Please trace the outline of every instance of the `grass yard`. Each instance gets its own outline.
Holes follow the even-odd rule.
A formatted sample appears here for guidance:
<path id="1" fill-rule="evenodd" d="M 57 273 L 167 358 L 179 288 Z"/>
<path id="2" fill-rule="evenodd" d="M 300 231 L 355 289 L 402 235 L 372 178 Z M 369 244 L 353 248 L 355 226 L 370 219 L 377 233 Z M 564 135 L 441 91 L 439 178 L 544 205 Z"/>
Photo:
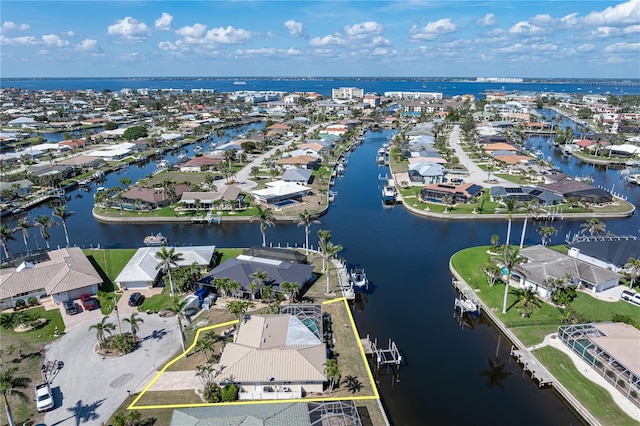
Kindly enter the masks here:
<path id="1" fill-rule="evenodd" d="M 138 249 L 87 249 L 82 251 L 100 274 L 103 282 L 96 297 L 99 301 L 101 312 L 105 315 L 109 315 L 113 308 L 113 299 L 119 300 L 121 294 L 116 291 L 115 279 Z"/>
<path id="2" fill-rule="evenodd" d="M 533 352 L 534 354 L 549 370 L 589 411 L 593 415 L 604 425 L 613 425 L 617 426 L 632 425 L 637 425 L 637 422 L 623 412 L 614 401 L 609 392 L 600 386 L 592 382 L 581 374 L 567 355 L 555 348 L 546 346 L 538 349 Z"/>

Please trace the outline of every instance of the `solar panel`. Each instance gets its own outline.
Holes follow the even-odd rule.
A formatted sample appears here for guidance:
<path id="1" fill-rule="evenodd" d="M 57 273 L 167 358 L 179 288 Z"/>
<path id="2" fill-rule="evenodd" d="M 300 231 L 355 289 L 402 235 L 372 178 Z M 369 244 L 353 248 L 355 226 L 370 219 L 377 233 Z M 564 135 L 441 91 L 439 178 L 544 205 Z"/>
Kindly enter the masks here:
<path id="1" fill-rule="evenodd" d="M 538 189 L 534 189 L 534 190 L 530 192 L 530 195 L 535 196 L 537 196 L 543 193 L 544 192 Z"/>
<path id="2" fill-rule="evenodd" d="M 508 187 L 503 189 L 509 194 L 518 194 L 522 193 L 522 189 L 521 188 Z"/>

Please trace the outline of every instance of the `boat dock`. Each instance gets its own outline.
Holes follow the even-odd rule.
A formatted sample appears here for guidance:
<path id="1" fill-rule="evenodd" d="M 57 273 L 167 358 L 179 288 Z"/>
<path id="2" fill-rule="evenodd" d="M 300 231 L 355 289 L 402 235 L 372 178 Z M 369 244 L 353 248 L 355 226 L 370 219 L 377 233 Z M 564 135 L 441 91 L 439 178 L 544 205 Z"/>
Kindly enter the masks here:
<path id="1" fill-rule="evenodd" d="M 355 300 L 355 292 L 351 283 L 348 272 L 346 262 L 342 259 L 335 259 L 333 260 L 338 278 L 338 282 L 343 296 L 348 300 Z"/>
<path id="2" fill-rule="evenodd" d="M 402 356 L 394 341 L 391 339 L 388 340 L 388 346 L 386 349 L 378 347 L 377 339 L 371 340 L 369 335 L 360 340 L 365 354 L 368 356 L 375 356 L 376 364 L 378 368 L 382 365 L 393 366 L 400 367 L 402 360 Z"/>
<path id="3" fill-rule="evenodd" d="M 543 365 L 527 350 L 521 350 L 515 349 L 512 345 L 511 354 L 521 366 L 522 365 L 524 371 L 529 372 L 532 378 L 538 382 L 539 387 L 553 384 L 553 377 Z"/>
<path id="4" fill-rule="evenodd" d="M 205 216 L 196 216 L 191 218 L 191 222 L 194 223 L 215 223 L 220 224 L 222 220 L 222 212 L 218 212 L 215 216 L 211 210 L 209 210 Z"/>

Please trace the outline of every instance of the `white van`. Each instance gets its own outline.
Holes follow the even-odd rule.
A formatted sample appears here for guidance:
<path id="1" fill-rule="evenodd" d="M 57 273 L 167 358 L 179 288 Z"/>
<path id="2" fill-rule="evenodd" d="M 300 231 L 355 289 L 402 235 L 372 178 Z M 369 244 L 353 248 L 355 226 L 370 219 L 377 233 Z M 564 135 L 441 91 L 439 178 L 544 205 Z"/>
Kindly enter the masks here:
<path id="1" fill-rule="evenodd" d="M 640 306 L 640 293 L 637 293 L 630 290 L 624 290 L 621 294 L 621 300 L 624 300 L 637 305 Z"/>

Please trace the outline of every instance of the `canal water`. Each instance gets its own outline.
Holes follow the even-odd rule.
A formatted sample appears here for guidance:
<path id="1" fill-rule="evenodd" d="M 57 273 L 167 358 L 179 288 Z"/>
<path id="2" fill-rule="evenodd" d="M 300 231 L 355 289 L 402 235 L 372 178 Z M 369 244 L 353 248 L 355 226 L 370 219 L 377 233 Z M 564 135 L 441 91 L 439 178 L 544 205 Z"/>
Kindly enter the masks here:
<path id="1" fill-rule="evenodd" d="M 375 163 L 377 150 L 389 138 L 390 131 L 368 132 L 364 143 L 349 156 L 347 171 L 333 189 L 337 194 L 329 211 L 312 230 L 312 244 L 316 244 L 315 232 L 319 229 L 330 229 L 334 242 L 345 247 L 340 254 L 351 264 L 364 266 L 371 283 L 367 297 L 354 307 L 354 315 L 361 335 L 378 339 L 383 347 L 390 337 L 396 342 L 406 362 L 397 376 L 382 370 L 378 380 L 385 405 L 394 425 L 439 424 L 465 425 L 474 424 L 573 425 L 582 423 L 550 389 L 540 390 L 509 357 L 510 344 L 484 318 L 461 325 L 454 317 L 453 302 L 455 296 L 448 267 L 449 258 L 457 251 L 470 246 L 490 244 L 491 235 L 498 234 L 504 241 L 507 225 L 506 220 L 464 221 L 437 220 L 411 215 L 400 206 L 390 207 L 382 205 L 377 175 L 389 172 Z M 123 225 L 97 223 L 90 215 L 94 188 L 89 192 L 77 190 L 69 192 L 68 209 L 76 213 L 68 221 L 70 243 L 83 247 L 129 248 L 141 246 L 144 235 L 161 232 L 175 245 L 213 244 L 222 247 L 248 247 L 262 243 L 258 224 L 186 225 L 179 224 Z M 556 162 L 560 168 L 578 175 L 593 175 L 596 181 L 614 185 L 630 197 L 630 201 L 638 203 L 638 187 L 626 187 L 620 179 L 620 171 L 609 171 L 582 165 L 571 159 L 568 163 Z M 304 229 L 292 224 L 280 224 L 267 230 L 267 243 L 275 245 L 304 244 Z M 640 221 L 638 215 L 628 219 L 606 220 L 607 228 L 613 232 L 637 235 Z M 116 186 L 120 177 L 126 176 L 135 180 L 152 172 L 155 163 L 125 169 L 122 175 L 112 174 L 102 186 Z M 554 223 L 559 231 L 552 243 L 561 243 L 566 233 L 579 231 L 581 221 L 565 221 Z M 525 244 L 538 244 L 537 223 L 529 224 Z M 52 245 L 64 244 L 64 236 L 61 227 L 51 228 Z M 39 215 L 51 213 L 51 206 L 41 206 L 28 213 L 32 220 Z M 21 235 L 15 234 L 17 241 L 10 242 L 11 251 L 25 251 Z M 559 156 L 545 140 L 539 142 L 545 156 Z M 43 246 L 43 242 L 35 230 L 29 236 L 30 247 Z M 512 243 L 519 241 L 522 221 L 514 221 Z M 491 364 L 496 356 L 505 367 L 491 375 Z M 8 226 L 14 226 L 14 220 L 8 219 Z"/>

